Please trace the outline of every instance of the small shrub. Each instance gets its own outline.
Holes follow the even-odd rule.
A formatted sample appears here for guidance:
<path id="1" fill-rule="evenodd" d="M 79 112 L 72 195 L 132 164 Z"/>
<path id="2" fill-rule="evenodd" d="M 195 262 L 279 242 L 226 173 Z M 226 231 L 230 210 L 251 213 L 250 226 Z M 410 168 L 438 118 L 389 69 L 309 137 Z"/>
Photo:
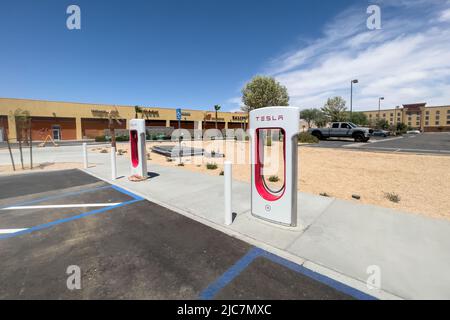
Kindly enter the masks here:
<path id="1" fill-rule="evenodd" d="M 107 139 L 105 135 L 101 136 L 96 136 L 95 139 L 96 142 L 107 142 Z"/>
<path id="2" fill-rule="evenodd" d="M 166 158 L 167 163 L 168 162 L 172 162 L 173 160 L 174 159 L 167 157 L 169 158 Z"/>
<path id="3" fill-rule="evenodd" d="M 224 174 L 224 171 L 223 170 L 218 174 L 221 176 L 225 175 Z"/>
<path id="4" fill-rule="evenodd" d="M 210 170 L 214 170 L 218 168 L 217 164 L 215 163 L 207 163 L 206 166 L 207 169 Z"/>
<path id="5" fill-rule="evenodd" d="M 303 132 L 298 135 L 298 141 L 301 143 L 318 143 L 319 141 L 319 139 L 311 134 L 306 132 Z"/>
<path id="6" fill-rule="evenodd" d="M 117 154 L 119 155 L 123 155 L 124 154 L 124 150 L 122 149 L 118 149 Z"/>
<path id="7" fill-rule="evenodd" d="M 185 163 L 181 162 L 177 165 L 180 166 L 184 166 L 184 164 Z"/>
<path id="8" fill-rule="evenodd" d="M 272 182 L 277 182 L 279 181 L 279 177 L 275 175 L 273 175 L 269 177 L 269 181 Z"/>
<path id="9" fill-rule="evenodd" d="M 121 142 L 129 141 L 129 136 L 123 135 L 122 136 L 118 136 L 116 137 L 116 141 Z"/>
<path id="10" fill-rule="evenodd" d="M 326 197 L 330 197 L 330 195 L 325 192 L 321 193 L 320 192 L 320 196 Z"/>
<path id="11" fill-rule="evenodd" d="M 385 198 L 386 198 L 390 201 L 396 203 L 400 202 L 400 196 L 398 194 L 394 193 L 385 193 Z"/>
<path id="12" fill-rule="evenodd" d="M 99 152 L 102 153 L 108 153 L 108 150 L 107 149 L 103 149 Z"/>

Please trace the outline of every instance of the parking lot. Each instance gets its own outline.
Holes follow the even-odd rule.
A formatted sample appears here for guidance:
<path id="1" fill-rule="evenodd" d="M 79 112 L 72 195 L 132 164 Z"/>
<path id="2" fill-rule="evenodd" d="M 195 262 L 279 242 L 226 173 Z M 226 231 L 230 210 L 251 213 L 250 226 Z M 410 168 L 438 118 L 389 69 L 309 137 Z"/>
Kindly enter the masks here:
<path id="1" fill-rule="evenodd" d="M 443 155 L 450 154 L 450 133 L 423 133 L 425 134 L 413 135 L 404 135 L 400 137 L 389 137 L 384 138 L 380 137 L 371 137 L 368 143 L 356 143 L 351 139 L 330 139 L 321 141 L 311 147 L 328 148 L 343 148 L 363 150 L 376 151 L 399 152 L 421 153 L 428 154 L 438 154 Z"/>
<path id="2" fill-rule="evenodd" d="M 0 299 L 7 299 L 253 299 L 371 299 L 372 297 L 327 277 L 220 232 L 146 200 L 137 195 L 97 179 L 79 170 L 66 170 L 53 172 L 3 176 L 0 183 L 0 254 L 2 258 L 0 262 Z M 81 289 L 70 290 L 67 286 L 68 275 L 66 271 L 69 266 L 78 266 L 81 271 Z"/>

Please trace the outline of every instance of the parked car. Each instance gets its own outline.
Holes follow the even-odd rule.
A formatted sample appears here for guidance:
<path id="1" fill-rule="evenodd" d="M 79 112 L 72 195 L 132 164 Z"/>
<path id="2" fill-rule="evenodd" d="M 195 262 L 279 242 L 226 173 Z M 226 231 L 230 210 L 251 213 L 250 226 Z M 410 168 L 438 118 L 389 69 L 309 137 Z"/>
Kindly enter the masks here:
<path id="1" fill-rule="evenodd" d="M 377 129 L 373 131 L 372 136 L 378 136 L 385 137 L 390 136 L 390 131 L 378 129 Z"/>
<path id="2" fill-rule="evenodd" d="M 410 134 L 419 134 L 422 133 L 418 130 L 409 130 L 405 133 Z"/>
<path id="3" fill-rule="evenodd" d="M 357 126 L 357 125 L 351 122 L 332 122 L 330 128 L 312 128 L 308 130 L 309 133 L 321 140 L 332 137 L 338 137 L 353 138 L 357 142 L 367 142 L 370 138 L 370 134 L 374 131 L 371 129 Z"/>

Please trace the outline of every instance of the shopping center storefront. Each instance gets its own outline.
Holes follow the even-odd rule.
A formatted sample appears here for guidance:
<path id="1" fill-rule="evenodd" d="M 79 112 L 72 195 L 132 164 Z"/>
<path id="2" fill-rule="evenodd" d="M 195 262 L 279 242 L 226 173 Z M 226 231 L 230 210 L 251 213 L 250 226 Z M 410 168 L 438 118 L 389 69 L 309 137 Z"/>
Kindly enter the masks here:
<path id="1" fill-rule="evenodd" d="M 248 116 L 244 113 L 217 112 L 217 117 L 215 111 L 207 111 L 182 109 L 182 119 L 178 121 L 176 115 L 176 109 L 152 107 L 121 106 L 63 102 L 21 99 L 0 98 L 0 142 L 8 135 L 10 140 L 15 141 L 17 136 L 18 128 L 14 114 L 21 110 L 30 113 L 32 140 L 37 141 L 45 140 L 49 136 L 55 140 L 74 140 L 91 139 L 103 135 L 108 128 L 111 117 L 116 129 L 127 129 L 129 120 L 135 118 L 146 119 L 146 127 L 169 127 L 177 129 L 179 122 L 182 129 L 194 130 L 211 129 L 216 128 L 216 122 L 218 129 L 235 129 L 244 128 Z"/>

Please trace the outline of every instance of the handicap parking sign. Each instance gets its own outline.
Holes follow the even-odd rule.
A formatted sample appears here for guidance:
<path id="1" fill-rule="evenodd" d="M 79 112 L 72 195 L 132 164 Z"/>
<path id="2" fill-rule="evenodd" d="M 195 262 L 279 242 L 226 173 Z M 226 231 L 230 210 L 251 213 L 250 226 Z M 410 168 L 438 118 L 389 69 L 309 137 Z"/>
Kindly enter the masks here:
<path id="1" fill-rule="evenodd" d="M 176 110 L 176 114 L 177 120 L 181 120 L 182 114 L 181 109 L 179 108 L 177 109 Z"/>

